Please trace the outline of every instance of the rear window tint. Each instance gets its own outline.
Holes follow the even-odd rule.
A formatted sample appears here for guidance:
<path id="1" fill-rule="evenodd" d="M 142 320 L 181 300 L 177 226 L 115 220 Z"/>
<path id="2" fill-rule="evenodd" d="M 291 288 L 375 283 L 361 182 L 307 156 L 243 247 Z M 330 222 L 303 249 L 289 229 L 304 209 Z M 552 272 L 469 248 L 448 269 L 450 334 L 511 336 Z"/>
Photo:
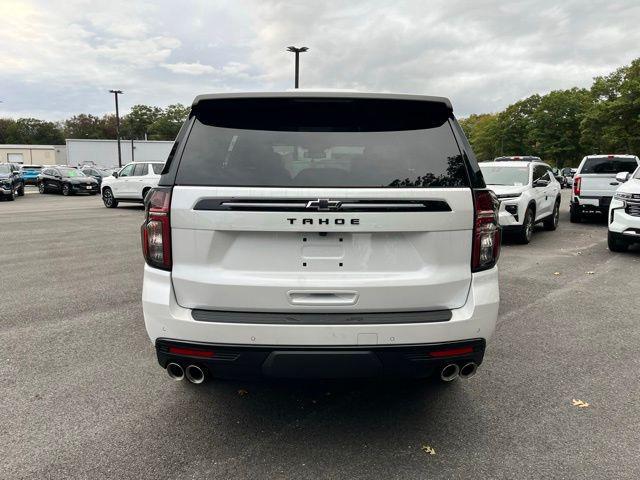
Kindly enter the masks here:
<path id="1" fill-rule="evenodd" d="M 632 173 L 639 166 L 635 159 L 621 158 L 588 158 L 585 162 L 581 170 L 581 174 L 615 174 L 619 172 L 627 172 Z"/>
<path id="2" fill-rule="evenodd" d="M 186 143 L 177 173 L 176 185 L 316 187 L 459 187 L 469 185 L 466 168 L 449 123 L 449 112 L 444 105 L 430 102 L 348 99 L 253 99 L 229 101 L 219 100 L 198 105 L 195 121 Z"/>

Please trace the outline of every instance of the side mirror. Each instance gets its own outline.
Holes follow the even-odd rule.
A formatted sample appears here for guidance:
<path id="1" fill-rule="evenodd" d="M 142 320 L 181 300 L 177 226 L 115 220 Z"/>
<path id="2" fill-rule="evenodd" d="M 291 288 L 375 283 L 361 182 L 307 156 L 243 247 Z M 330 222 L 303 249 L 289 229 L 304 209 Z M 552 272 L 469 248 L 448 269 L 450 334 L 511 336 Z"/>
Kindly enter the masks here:
<path id="1" fill-rule="evenodd" d="M 119 176 L 118 172 L 113 172 L 112 175 L 113 177 L 118 178 Z"/>
<path id="2" fill-rule="evenodd" d="M 564 177 L 560 175 L 556 175 L 555 178 L 559 183 L 562 183 L 564 179 Z"/>
<path id="3" fill-rule="evenodd" d="M 630 174 L 629 172 L 618 172 L 616 176 L 616 181 L 623 183 L 629 180 Z"/>

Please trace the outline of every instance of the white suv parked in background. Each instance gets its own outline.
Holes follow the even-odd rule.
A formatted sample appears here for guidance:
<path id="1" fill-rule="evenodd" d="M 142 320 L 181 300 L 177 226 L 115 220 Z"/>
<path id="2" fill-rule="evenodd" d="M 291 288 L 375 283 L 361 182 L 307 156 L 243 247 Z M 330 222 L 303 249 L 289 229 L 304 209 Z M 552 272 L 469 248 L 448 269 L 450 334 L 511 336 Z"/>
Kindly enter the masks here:
<path id="1" fill-rule="evenodd" d="M 505 231 L 513 230 L 517 237 L 518 241 L 525 244 L 530 242 L 535 223 L 542 222 L 546 230 L 554 230 L 558 227 L 561 185 L 556 179 L 550 166 L 538 160 L 528 161 L 505 161 L 498 159 L 493 162 L 483 162 L 479 164 L 488 188 L 494 191 L 500 201 L 499 222 Z"/>
<path id="2" fill-rule="evenodd" d="M 201 383 L 207 377 L 358 377 L 391 376 L 426 377 L 434 373 L 444 382 L 471 376 L 482 361 L 486 343 L 494 331 L 499 305 L 497 261 L 501 244 L 497 218 L 498 200 L 484 183 L 475 158 L 446 98 L 387 94 L 290 92 L 206 95 L 195 98 L 189 118 L 179 134 L 158 187 L 148 194 L 146 216 L 141 230 L 143 251 L 146 261 L 142 297 L 145 324 L 161 365 L 173 379 Z"/>
<path id="3" fill-rule="evenodd" d="M 635 243 L 640 243 L 640 167 L 631 175 L 627 172 L 621 172 L 617 174 L 616 179 L 621 184 L 616 191 L 611 202 L 608 219 L 608 246 L 611 251 L 619 252 L 626 251 L 629 245 Z"/>
<path id="4" fill-rule="evenodd" d="M 109 176 L 102 179 L 101 189 L 103 202 L 106 207 L 111 208 L 117 207 L 119 202 L 127 202 L 142 203 L 147 193 L 154 187 L 158 185 L 161 173 L 164 167 L 164 163 L 158 162 L 134 162 L 126 165 L 116 172 Z"/>

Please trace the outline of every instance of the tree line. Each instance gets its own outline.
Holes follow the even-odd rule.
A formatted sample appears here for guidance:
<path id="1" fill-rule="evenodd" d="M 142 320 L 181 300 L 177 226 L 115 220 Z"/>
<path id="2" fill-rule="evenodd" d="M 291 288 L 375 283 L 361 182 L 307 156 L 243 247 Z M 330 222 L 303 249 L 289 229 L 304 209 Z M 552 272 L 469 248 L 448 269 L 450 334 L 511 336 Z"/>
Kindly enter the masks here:
<path id="1" fill-rule="evenodd" d="M 640 154 L 640 59 L 636 59 L 629 65 L 621 67 L 611 74 L 595 78 L 589 89 L 575 88 L 553 91 L 545 95 L 536 94 L 510 105 L 503 112 L 471 115 L 460 122 L 479 160 L 486 161 L 502 155 L 536 155 L 560 168 L 567 166 L 577 166 L 584 155 L 592 154 L 619 153 Z"/>
<path id="2" fill-rule="evenodd" d="M 83 139 L 116 139 L 116 117 L 112 114 L 108 114 L 101 117 L 88 114 L 79 114 L 60 122 L 46 121 L 34 118 L 20 118 L 16 119 L 0 118 L 0 144 L 14 144 L 57 145 L 64 144 L 66 138 Z M 121 118 L 120 125 L 121 138 L 127 139 L 174 140 L 183 122 L 187 118 L 190 108 L 180 104 L 174 104 L 165 108 L 143 105 L 134 105 L 130 112 Z"/>

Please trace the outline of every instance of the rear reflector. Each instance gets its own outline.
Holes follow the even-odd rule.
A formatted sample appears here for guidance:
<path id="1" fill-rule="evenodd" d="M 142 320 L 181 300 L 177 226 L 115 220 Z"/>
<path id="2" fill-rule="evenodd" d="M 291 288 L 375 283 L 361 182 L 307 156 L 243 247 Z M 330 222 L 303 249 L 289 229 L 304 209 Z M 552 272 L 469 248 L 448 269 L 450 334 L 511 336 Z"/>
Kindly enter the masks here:
<path id="1" fill-rule="evenodd" d="M 469 354 L 473 353 L 473 347 L 470 346 L 466 347 L 461 347 L 448 349 L 429 352 L 430 356 L 439 358 L 443 357 L 447 357 L 463 355 Z"/>
<path id="2" fill-rule="evenodd" d="M 190 356 L 207 358 L 211 358 L 214 356 L 214 352 L 205 350 L 178 347 L 170 346 L 169 351 L 170 354 Z"/>

